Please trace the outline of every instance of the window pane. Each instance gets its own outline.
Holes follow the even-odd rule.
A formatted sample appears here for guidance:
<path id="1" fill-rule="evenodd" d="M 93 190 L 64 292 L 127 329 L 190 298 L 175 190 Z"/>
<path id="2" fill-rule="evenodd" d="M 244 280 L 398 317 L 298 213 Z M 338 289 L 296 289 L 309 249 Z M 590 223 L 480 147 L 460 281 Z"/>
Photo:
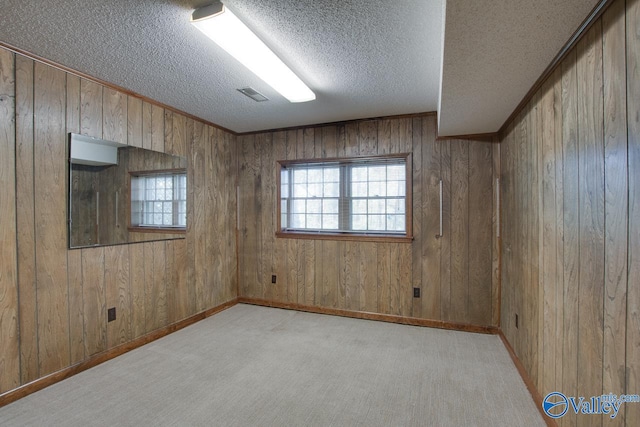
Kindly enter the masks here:
<path id="1" fill-rule="evenodd" d="M 324 171 L 324 182 L 339 182 L 340 178 L 340 172 L 339 168 L 325 168 Z"/>
<path id="2" fill-rule="evenodd" d="M 292 217 L 292 225 L 290 225 L 294 228 L 305 228 L 306 222 L 305 223 L 306 215 L 302 214 L 293 214 Z"/>
<path id="3" fill-rule="evenodd" d="M 384 181 L 387 179 L 386 176 L 386 167 L 384 166 L 373 166 L 368 168 L 368 177 L 369 181 Z"/>
<path id="4" fill-rule="evenodd" d="M 321 219 L 321 215 L 319 214 L 308 214 L 307 217 L 307 223 L 306 227 L 312 229 L 320 229 L 322 224 Z"/>
<path id="5" fill-rule="evenodd" d="M 294 184 L 306 184 L 307 182 L 307 170 L 305 169 L 298 169 L 293 171 L 293 180 Z"/>
<path id="6" fill-rule="evenodd" d="M 289 165 L 281 176 L 281 224 L 283 228 L 319 230 L 336 230 L 340 228 L 359 232 L 374 231 L 380 232 L 389 231 L 394 233 L 404 231 L 405 226 L 406 204 L 405 160 L 388 158 L 379 162 L 351 163 L 346 162 L 338 166 L 309 163 Z M 293 181 L 293 187 L 287 185 L 288 181 Z M 340 182 L 346 178 L 350 181 Z"/>
<path id="7" fill-rule="evenodd" d="M 351 178 L 352 182 L 366 182 L 368 177 L 367 171 L 367 167 L 352 167 L 351 170 Z"/>
<path id="8" fill-rule="evenodd" d="M 363 183 L 352 183 L 352 196 L 355 197 L 366 197 L 367 195 L 367 183 L 365 182 Z"/>
<path id="9" fill-rule="evenodd" d="M 318 214 L 322 213 L 322 200 L 308 200 L 307 203 L 307 213 L 316 213 Z"/>
<path id="10" fill-rule="evenodd" d="M 392 197 L 404 196 L 404 190 L 405 184 L 404 182 L 394 181 L 390 181 L 388 182 L 387 183 L 387 196 Z"/>
<path id="11" fill-rule="evenodd" d="M 308 197 L 322 197 L 323 188 L 322 184 L 309 184 L 308 187 Z"/>
<path id="12" fill-rule="evenodd" d="M 309 169 L 308 172 L 308 182 L 311 183 L 322 183 L 323 179 L 323 169 L 321 168 L 317 168 L 315 169 Z"/>
<path id="13" fill-rule="evenodd" d="M 374 181 L 373 182 L 369 182 L 368 195 L 370 197 L 382 197 L 386 196 L 386 182 Z"/>
<path id="14" fill-rule="evenodd" d="M 373 200 L 369 200 L 368 205 L 368 213 L 371 214 L 381 214 L 385 213 L 385 200 L 383 199 L 375 199 Z"/>
<path id="15" fill-rule="evenodd" d="M 388 215 L 387 218 L 387 229 L 390 231 L 405 231 L 405 216 L 403 215 Z"/>
<path id="16" fill-rule="evenodd" d="M 307 197 L 307 185 L 305 184 L 294 184 L 293 193 L 293 197 L 296 198 L 303 198 Z"/>
<path id="17" fill-rule="evenodd" d="M 366 214 L 367 212 L 367 200 L 353 200 L 352 203 L 352 213 L 357 214 Z"/>
<path id="18" fill-rule="evenodd" d="M 186 226 L 186 174 L 169 173 L 156 176 L 131 176 L 131 224 L 135 226 L 150 226 L 163 227 Z M 175 206 L 178 210 L 177 215 L 173 215 Z"/>
<path id="19" fill-rule="evenodd" d="M 352 229 L 360 231 L 361 230 L 366 230 L 367 228 L 367 216 L 365 215 L 353 215 L 352 218 Z"/>
<path id="20" fill-rule="evenodd" d="M 405 200 L 403 199 L 387 199 L 386 203 L 387 205 L 387 213 L 392 214 L 397 214 L 401 213 L 404 214 L 405 212 Z"/>
<path id="21" fill-rule="evenodd" d="M 368 229 L 374 231 L 378 231 L 385 230 L 385 216 L 383 215 L 369 215 L 368 218 Z"/>
<path id="22" fill-rule="evenodd" d="M 339 219 L 338 215 L 323 215 L 323 221 L 322 228 L 327 229 L 337 230 L 339 227 Z"/>
<path id="23" fill-rule="evenodd" d="M 336 199 L 324 199 L 322 202 L 322 212 L 325 214 L 331 213 L 332 214 L 337 214 L 339 213 L 338 206 L 338 200 Z"/>
<path id="24" fill-rule="evenodd" d="M 304 200 L 294 200 L 293 203 L 293 213 L 306 213 L 306 200 L 302 199 Z"/>
<path id="25" fill-rule="evenodd" d="M 339 183 L 325 183 L 324 186 L 324 197 L 339 197 Z"/>
<path id="26" fill-rule="evenodd" d="M 406 170 L 406 166 L 404 165 L 391 165 L 387 166 L 387 179 L 390 180 L 399 180 L 404 181 L 405 179 Z"/>

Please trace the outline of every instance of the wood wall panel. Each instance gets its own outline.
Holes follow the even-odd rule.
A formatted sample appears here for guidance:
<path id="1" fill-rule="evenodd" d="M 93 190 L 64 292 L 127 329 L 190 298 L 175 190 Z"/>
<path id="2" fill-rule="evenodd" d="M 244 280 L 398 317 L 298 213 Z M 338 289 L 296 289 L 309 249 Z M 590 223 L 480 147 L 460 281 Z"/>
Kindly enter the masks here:
<path id="1" fill-rule="evenodd" d="M 67 256 L 68 286 L 69 298 L 69 323 L 70 363 L 74 364 L 84 360 L 86 356 L 85 349 L 84 317 L 82 267 L 82 251 L 68 251 Z M 79 134 L 81 126 L 81 78 L 67 73 L 66 96 L 66 132 Z M 70 147 L 67 144 L 67 153 Z"/>
<path id="2" fill-rule="evenodd" d="M 493 269 L 492 211 L 494 204 L 489 200 L 493 193 L 493 144 L 476 141 L 436 141 L 436 124 L 434 115 L 415 118 L 371 120 L 281 132 L 272 132 L 238 137 L 240 205 L 239 260 L 240 276 L 240 296 L 315 306 L 490 325 L 494 318 L 493 311 L 497 305 Z M 380 243 L 353 241 L 309 240 L 276 238 L 275 172 L 276 160 L 373 155 L 408 152 L 413 153 L 413 209 L 414 241 L 410 243 Z M 439 229 L 439 181 L 442 176 L 444 186 L 444 238 L 436 239 Z M 413 298 L 413 286 L 422 289 L 422 298 Z M 276 273 L 277 283 L 272 285 L 269 278 Z"/>
<path id="3" fill-rule="evenodd" d="M 65 113 L 66 101 L 65 86 L 66 80 L 65 73 L 39 63 L 35 63 L 34 84 L 34 146 L 37 150 L 34 154 L 35 222 L 38 333 L 39 375 L 45 375 L 67 366 L 70 362 L 67 277 L 66 200 L 64 196 L 67 192 L 66 181 L 67 170 L 66 151 L 66 121 Z"/>
<path id="4" fill-rule="evenodd" d="M 603 392 L 610 390 L 625 390 L 625 342 L 627 293 L 628 247 L 619 243 L 626 241 L 628 234 L 628 192 L 627 167 L 628 163 L 627 144 L 627 105 L 626 80 L 620 77 L 625 75 L 626 66 L 624 2 L 617 2 L 605 12 L 602 19 L 603 45 L 604 147 L 604 201 L 605 229 L 604 279 L 603 370 Z M 624 425 L 626 408 L 624 406 L 612 425 Z"/>
<path id="5" fill-rule="evenodd" d="M 0 164 L 0 178 L 5 189 L 0 196 L 2 254 L 0 261 L 1 296 L 0 301 L 0 366 L 0 393 L 88 359 L 95 354 L 235 298 L 237 294 L 235 225 L 236 221 L 236 137 L 174 113 L 166 114 L 163 108 L 7 51 L 0 48 Z M 198 191 L 189 194 L 188 223 L 196 226 L 188 232 L 186 239 L 96 248 L 67 250 L 68 132 L 80 133 L 140 146 L 170 151 L 193 159 L 188 166 L 188 181 L 195 182 Z M 116 320 L 108 324 L 106 310 L 116 307 Z M 199 246 L 196 260 L 196 241 L 209 241 L 209 249 Z M 204 156 L 209 151 L 209 169 L 205 171 Z M 219 242 L 214 253 L 206 253 Z M 210 275 L 203 277 L 201 271 L 211 271 Z M 207 129 L 208 138 L 203 138 L 203 129 Z M 206 226 L 206 216 L 214 217 Z M 201 131 L 193 139 L 194 129 Z"/>
<path id="6" fill-rule="evenodd" d="M 35 258 L 35 234 L 34 153 L 33 136 L 34 62 L 17 54 L 16 61 L 16 180 L 16 209 L 22 214 L 17 217 L 18 283 L 20 297 L 19 306 L 20 321 L 19 325 L 22 336 L 20 347 L 21 382 L 28 382 L 38 378 L 37 312 Z"/>
<path id="7" fill-rule="evenodd" d="M 112 348 L 118 345 L 132 340 L 131 327 L 131 305 L 130 298 L 131 294 L 130 285 L 130 257 L 128 245 L 106 246 L 104 255 L 105 267 L 104 275 L 105 279 L 106 304 L 107 308 L 116 308 L 116 320 L 107 324 L 107 348 Z"/>
<path id="8" fill-rule="evenodd" d="M 626 389 L 628 393 L 636 393 L 640 388 L 640 286 L 638 286 L 638 277 L 640 277 L 640 95 L 640 38 L 640 0 L 627 0 L 626 5 L 626 68 L 627 72 L 626 87 L 627 92 L 628 158 L 629 207 L 628 264 L 626 338 L 626 359 L 625 363 L 626 381 Z M 640 419 L 640 404 L 629 405 L 625 408 L 628 425 Z"/>
<path id="9" fill-rule="evenodd" d="M 501 139 L 501 178 L 503 255 L 502 260 L 501 328 L 542 396 L 558 390 L 569 396 L 590 396 L 612 393 L 617 395 L 638 393 L 638 311 L 637 260 L 634 256 L 640 237 L 637 232 L 638 146 L 638 80 L 639 1 L 616 0 L 604 13 L 546 81 L 527 107 L 508 127 Z M 616 418 L 569 412 L 559 420 L 559 425 L 636 425 L 639 418 L 638 405 L 626 403 Z M 516 313 L 521 320 L 518 328 L 513 324 Z"/>
<path id="10" fill-rule="evenodd" d="M 0 348 L 0 368 L 2 372 L 0 379 L 0 393 L 18 386 L 21 380 L 19 339 L 18 332 L 19 323 L 18 314 L 18 293 L 17 278 L 18 274 L 17 255 L 18 250 L 16 240 L 17 233 L 15 196 L 16 188 L 16 177 L 13 173 L 16 157 L 15 134 L 16 91 L 15 76 L 15 56 L 7 51 L 0 51 L 0 121 L 3 125 L 0 129 L 0 184 L 2 188 L 0 195 L 0 217 L 5 225 L 0 231 L 0 340 L 2 344 Z"/>
<path id="11" fill-rule="evenodd" d="M 81 249 L 81 256 L 82 282 L 88 286 L 83 286 L 84 330 L 85 356 L 91 356 L 107 349 L 107 338 L 106 336 L 107 326 L 105 319 L 107 315 L 106 306 L 105 281 L 105 268 L 104 247 L 94 248 Z"/>

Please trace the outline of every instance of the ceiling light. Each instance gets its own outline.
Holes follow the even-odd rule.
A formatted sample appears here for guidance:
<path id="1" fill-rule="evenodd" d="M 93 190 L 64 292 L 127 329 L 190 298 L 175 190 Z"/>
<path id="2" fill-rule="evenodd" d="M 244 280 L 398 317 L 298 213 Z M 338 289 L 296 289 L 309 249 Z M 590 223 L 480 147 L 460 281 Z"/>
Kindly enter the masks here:
<path id="1" fill-rule="evenodd" d="M 218 1 L 213 4 L 196 10 L 192 14 L 191 23 L 241 63 L 291 102 L 307 102 L 315 99 L 315 94 L 246 26 L 220 2 Z"/>

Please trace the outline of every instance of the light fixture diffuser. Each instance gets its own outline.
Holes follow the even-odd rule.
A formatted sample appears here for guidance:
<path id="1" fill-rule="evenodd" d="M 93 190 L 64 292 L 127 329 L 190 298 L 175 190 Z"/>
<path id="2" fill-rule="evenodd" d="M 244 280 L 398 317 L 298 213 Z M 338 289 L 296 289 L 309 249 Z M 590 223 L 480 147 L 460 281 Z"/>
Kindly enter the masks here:
<path id="1" fill-rule="evenodd" d="M 306 102 L 316 99 L 315 94 L 247 27 L 228 9 L 219 1 L 211 5 L 195 10 L 191 18 L 191 23 L 241 63 L 291 102 Z"/>

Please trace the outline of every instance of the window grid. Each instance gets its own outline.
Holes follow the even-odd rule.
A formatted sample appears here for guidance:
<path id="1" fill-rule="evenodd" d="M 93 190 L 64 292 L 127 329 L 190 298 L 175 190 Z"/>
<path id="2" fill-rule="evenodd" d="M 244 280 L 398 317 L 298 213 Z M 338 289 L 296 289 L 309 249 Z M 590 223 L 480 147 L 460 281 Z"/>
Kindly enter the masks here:
<path id="1" fill-rule="evenodd" d="M 280 198 L 281 230 L 288 231 L 336 232 L 355 234 L 379 234 L 398 235 L 407 233 L 406 206 L 406 158 L 394 158 L 378 161 L 337 164 L 306 164 L 286 166 L 281 169 L 280 185 L 281 199 Z"/>
<path id="2" fill-rule="evenodd" d="M 167 173 L 160 174 L 131 176 L 131 226 L 159 228 L 186 228 L 186 173 Z"/>

